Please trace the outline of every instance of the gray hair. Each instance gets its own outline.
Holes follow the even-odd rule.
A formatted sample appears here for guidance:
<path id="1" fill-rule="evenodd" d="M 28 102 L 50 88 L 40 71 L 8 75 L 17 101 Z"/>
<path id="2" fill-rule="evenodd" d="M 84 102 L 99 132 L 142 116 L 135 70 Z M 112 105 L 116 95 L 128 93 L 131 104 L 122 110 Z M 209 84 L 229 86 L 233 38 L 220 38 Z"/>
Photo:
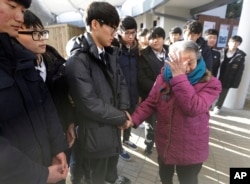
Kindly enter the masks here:
<path id="1" fill-rule="evenodd" d="M 170 45 L 169 50 L 170 54 L 171 52 L 182 51 L 192 51 L 196 53 L 197 59 L 197 60 L 200 59 L 201 55 L 201 52 L 199 46 L 196 42 L 189 40 L 182 40 L 184 41 L 180 41 L 173 43 L 174 44 Z"/>

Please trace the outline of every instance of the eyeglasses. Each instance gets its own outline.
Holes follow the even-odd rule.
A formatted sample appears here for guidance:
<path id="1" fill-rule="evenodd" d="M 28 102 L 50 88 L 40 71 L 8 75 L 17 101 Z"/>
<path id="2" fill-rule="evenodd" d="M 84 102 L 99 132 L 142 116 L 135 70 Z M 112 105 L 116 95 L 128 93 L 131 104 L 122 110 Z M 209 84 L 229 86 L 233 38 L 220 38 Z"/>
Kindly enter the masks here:
<path id="1" fill-rule="evenodd" d="M 19 35 L 20 34 L 32 35 L 32 39 L 35 41 L 39 41 L 43 39 L 44 40 L 48 40 L 49 36 L 49 31 L 47 30 L 44 30 L 40 31 L 18 31 Z"/>
<path id="2" fill-rule="evenodd" d="M 135 31 L 124 31 L 122 32 L 126 35 L 125 36 L 129 37 L 131 34 L 131 36 L 135 36 L 137 32 Z"/>
<path id="3" fill-rule="evenodd" d="M 117 31 L 117 26 L 108 24 L 104 22 L 105 21 L 101 19 L 97 19 L 97 20 L 101 25 L 104 24 L 111 28 L 112 30 L 112 34 L 116 33 Z"/>

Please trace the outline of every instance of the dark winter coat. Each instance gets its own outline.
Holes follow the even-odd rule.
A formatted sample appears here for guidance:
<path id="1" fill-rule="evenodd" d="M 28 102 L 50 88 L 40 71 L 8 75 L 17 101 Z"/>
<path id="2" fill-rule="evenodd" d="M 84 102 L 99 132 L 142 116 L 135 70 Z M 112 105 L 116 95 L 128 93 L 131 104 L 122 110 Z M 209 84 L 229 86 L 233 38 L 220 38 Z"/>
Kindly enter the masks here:
<path id="1" fill-rule="evenodd" d="M 245 57 L 246 55 L 242 50 L 238 49 L 237 50 L 230 60 L 228 61 L 230 62 L 226 62 L 224 58 L 224 60 L 221 64 L 219 79 L 221 81 L 222 85 L 222 87 L 227 89 L 232 88 L 238 88 L 241 81 L 242 76 L 244 69 Z M 224 56 L 225 57 L 228 50 L 229 49 L 225 49 Z"/>
<path id="2" fill-rule="evenodd" d="M 76 110 L 77 122 L 79 125 L 78 132 L 78 136 L 81 146 L 83 157 L 90 158 L 96 158 L 113 156 L 119 154 L 121 150 L 120 131 L 118 127 L 124 124 L 127 118 L 125 114 L 122 110 L 129 108 L 129 97 L 128 90 L 125 79 L 119 66 L 118 60 L 119 58 L 119 49 L 116 47 L 109 47 L 105 48 L 106 58 L 109 64 L 106 67 L 99 57 L 98 51 L 97 47 L 89 33 L 86 33 L 76 38 L 72 51 L 73 54 L 66 63 L 66 75 L 70 90 L 70 94 L 74 102 Z"/>
<path id="3" fill-rule="evenodd" d="M 122 39 L 120 37 L 119 41 L 120 55 L 119 59 L 119 63 L 124 75 L 128 86 L 130 99 L 130 103 L 132 110 L 137 105 L 139 96 L 138 87 L 137 74 L 138 68 L 137 70 L 138 56 L 139 55 L 138 44 L 136 40 L 133 48 L 127 48 L 123 43 Z"/>
<path id="4" fill-rule="evenodd" d="M 141 51 L 141 53 L 139 57 L 138 66 L 138 82 L 140 97 L 141 95 L 142 99 L 146 99 L 158 75 L 161 71 L 161 69 L 164 65 L 164 61 L 160 61 L 157 57 L 154 52 L 150 46 L 147 47 Z M 168 46 L 164 44 L 164 48 L 166 52 L 166 58 L 168 55 Z"/>
<path id="5" fill-rule="evenodd" d="M 35 69 L 36 56 L 15 41 L 11 41 L 9 36 L 4 33 L 0 33 L 0 119 L 0 179 L 0 183 L 9 184 L 42 184 L 46 183 L 48 175 L 48 166 L 51 165 L 51 158 L 66 149 L 66 143 L 60 122 L 56 114 L 56 110 L 47 88 L 39 74 Z"/>
<path id="6" fill-rule="evenodd" d="M 66 81 L 65 70 L 65 64 L 66 60 L 58 53 L 56 49 L 48 45 L 46 47 L 46 51 L 43 55 L 42 54 L 44 63 L 45 63 L 46 69 L 47 74 L 45 82 L 51 94 L 53 100 L 56 106 L 57 111 L 63 127 L 63 128 L 65 132 L 70 123 L 74 123 L 73 106 L 70 102 L 69 95 L 69 91 L 68 86 Z"/>
<path id="7" fill-rule="evenodd" d="M 212 71 L 213 65 L 213 60 L 212 53 L 210 47 L 206 44 L 208 43 L 204 40 L 205 39 L 201 37 L 199 38 L 198 38 L 196 42 L 199 46 L 199 48 L 201 52 L 201 54 L 206 64 L 207 69 L 210 71 Z"/>
<path id="8" fill-rule="evenodd" d="M 213 59 L 212 72 L 213 76 L 217 77 L 219 68 L 220 66 L 220 62 L 221 56 L 220 51 L 219 51 L 215 49 L 211 49 Z"/>

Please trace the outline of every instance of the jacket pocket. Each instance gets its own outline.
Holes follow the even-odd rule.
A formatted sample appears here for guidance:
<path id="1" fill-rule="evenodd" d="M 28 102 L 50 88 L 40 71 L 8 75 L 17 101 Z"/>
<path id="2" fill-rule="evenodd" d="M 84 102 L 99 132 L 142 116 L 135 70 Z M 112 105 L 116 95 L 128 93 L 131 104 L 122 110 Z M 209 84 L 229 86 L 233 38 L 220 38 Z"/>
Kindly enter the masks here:
<path id="1" fill-rule="evenodd" d="M 114 147 L 114 135 L 112 127 L 106 126 L 101 127 L 92 129 L 85 129 L 82 133 L 84 134 L 79 136 L 83 138 L 83 140 L 85 144 L 85 149 L 89 152 L 98 152 L 110 149 L 110 148 Z"/>

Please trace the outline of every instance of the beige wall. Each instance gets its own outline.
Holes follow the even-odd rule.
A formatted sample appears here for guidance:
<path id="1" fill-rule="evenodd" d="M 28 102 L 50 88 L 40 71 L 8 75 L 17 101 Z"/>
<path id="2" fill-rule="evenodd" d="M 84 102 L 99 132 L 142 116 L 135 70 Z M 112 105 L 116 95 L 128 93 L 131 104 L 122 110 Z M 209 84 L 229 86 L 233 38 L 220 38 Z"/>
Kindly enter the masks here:
<path id="1" fill-rule="evenodd" d="M 165 17 L 161 16 L 154 15 L 153 13 L 149 12 L 147 14 L 141 15 L 135 18 L 139 27 L 142 22 L 144 26 L 143 28 L 152 28 L 153 26 L 153 21 L 156 20 L 157 22 L 157 26 L 163 27 L 164 28 L 166 33 L 166 37 L 168 37 L 169 30 L 173 27 L 176 26 L 178 26 L 182 28 L 186 21 L 184 19 L 183 21 L 175 19 Z M 187 19 L 191 18 L 188 9 L 179 8 L 171 7 L 161 7 L 155 10 L 157 11 L 155 12 L 159 13 L 172 15 L 185 18 Z"/>

